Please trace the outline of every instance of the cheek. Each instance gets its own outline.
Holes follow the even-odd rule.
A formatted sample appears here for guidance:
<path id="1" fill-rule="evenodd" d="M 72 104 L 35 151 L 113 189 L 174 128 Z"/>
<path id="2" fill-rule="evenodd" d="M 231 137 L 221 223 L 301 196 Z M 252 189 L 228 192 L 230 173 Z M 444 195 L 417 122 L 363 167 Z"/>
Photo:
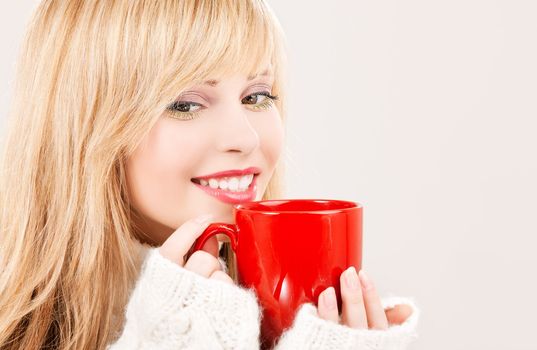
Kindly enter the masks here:
<path id="1" fill-rule="evenodd" d="M 270 168 L 273 168 L 276 164 L 282 152 L 284 139 L 284 133 L 283 124 L 279 113 L 276 111 L 268 115 L 260 121 L 257 127 L 260 139 L 260 146 Z"/>
<path id="2" fill-rule="evenodd" d="M 185 206 L 186 194 L 190 187 L 191 173 L 195 168 L 206 148 L 202 138 L 194 138 L 192 133 L 187 132 L 172 121 L 163 120 L 158 122 L 127 162 L 127 180 L 133 204 L 142 214 L 169 227 L 176 227 L 178 215 Z"/>

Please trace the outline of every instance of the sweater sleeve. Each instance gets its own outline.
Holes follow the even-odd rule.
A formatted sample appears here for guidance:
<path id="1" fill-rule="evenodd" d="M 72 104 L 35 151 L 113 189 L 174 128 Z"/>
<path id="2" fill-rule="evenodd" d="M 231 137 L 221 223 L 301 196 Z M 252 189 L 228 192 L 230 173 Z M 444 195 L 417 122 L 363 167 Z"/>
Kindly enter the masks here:
<path id="1" fill-rule="evenodd" d="M 149 251 L 138 280 L 129 300 L 126 311 L 126 320 L 121 334 L 115 343 L 108 346 L 107 350 L 159 349 L 259 349 L 259 330 L 260 312 L 255 293 L 251 290 L 216 280 L 210 280 L 186 269 L 163 257 L 155 247 Z"/>
<path id="2" fill-rule="evenodd" d="M 398 297 L 380 299 L 385 310 L 404 303 L 412 308 L 412 313 L 401 325 L 392 325 L 386 330 L 362 329 L 354 329 L 346 326 L 322 319 L 318 316 L 316 307 L 312 303 L 303 304 L 297 313 L 292 327 L 282 334 L 274 350 L 306 349 L 311 350 L 317 349 L 328 350 L 336 349 L 341 350 L 404 350 L 417 336 L 416 328 L 419 316 L 419 311 L 412 299 Z"/>

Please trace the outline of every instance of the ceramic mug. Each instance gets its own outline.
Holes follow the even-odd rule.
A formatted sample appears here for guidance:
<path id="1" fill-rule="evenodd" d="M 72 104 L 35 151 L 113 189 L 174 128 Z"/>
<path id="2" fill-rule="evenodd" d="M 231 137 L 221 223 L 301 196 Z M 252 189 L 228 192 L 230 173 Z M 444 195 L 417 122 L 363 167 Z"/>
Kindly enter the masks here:
<path id="1" fill-rule="evenodd" d="M 202 248 L 207 239 L 217 234 L 224 234 L 228 236 L 237 261 L 238 282 L 241 286 L 254 289 L 263 310 L 263 316 L 261 324 L 261 335 L 262 349 L 271 348 L 283 331 L 292 325 L 296 313 L 301 304 L 310 302 L 317 304 L 319 294 L 325 289 L 331 286 L 335 288 L 339 310 L 341 310 L 341 299 L 339 278 L 342 272 L 353 265 L 358 272 L 361 268 L 362 252 L 362 206 L 354 202 L 339 200 L 315 199 L 279 199 L 248 202 L 234 205 L 233 210 L 235 224 L 215 223 L 210 224 L 195 243 L 192 252 Z"/>

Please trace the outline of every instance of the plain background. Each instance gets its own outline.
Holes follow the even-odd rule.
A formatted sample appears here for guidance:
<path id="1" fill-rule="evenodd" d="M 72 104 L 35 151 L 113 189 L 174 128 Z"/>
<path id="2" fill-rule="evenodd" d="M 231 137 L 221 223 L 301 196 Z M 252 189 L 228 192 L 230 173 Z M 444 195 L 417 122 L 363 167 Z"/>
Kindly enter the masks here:
<path id="1" fill-rule="evenodd" d="M 306 1 L 269 0 L 287 33 L 290 62 L 290 108 L 285 159 L 288 166 L 287 197 L 349 199 L 364 205 L 364 243 L 363 267 L 373 278 L 381 295 L 412 296 L 421 308 L 420 338 L 409 348 L 423 350 L 488 349 L 537 350 L 536 330 L 537 202 L 537 103 L 537 1 L 508 0 Z M 11 90 L 17 51 L 27 21 L 36 1 L 2 1 L 0 5 L 0 113 L 4 122 Z"/>

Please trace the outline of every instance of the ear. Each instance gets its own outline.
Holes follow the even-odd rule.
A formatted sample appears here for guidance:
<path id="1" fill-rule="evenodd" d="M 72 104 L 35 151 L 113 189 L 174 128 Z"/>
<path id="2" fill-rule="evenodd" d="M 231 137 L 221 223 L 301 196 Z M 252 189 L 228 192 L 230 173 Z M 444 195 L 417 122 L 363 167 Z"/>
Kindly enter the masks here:
<path id="1" fill-rule="evenodd" d="M 399 325 L 405 322 L 412 313 L 412 309 L 409 305 L 401 304 L 399 305 L 393 306 L 395 307 L 389 309 L 385 309 L 385 312 L 389 325 Z"/>

